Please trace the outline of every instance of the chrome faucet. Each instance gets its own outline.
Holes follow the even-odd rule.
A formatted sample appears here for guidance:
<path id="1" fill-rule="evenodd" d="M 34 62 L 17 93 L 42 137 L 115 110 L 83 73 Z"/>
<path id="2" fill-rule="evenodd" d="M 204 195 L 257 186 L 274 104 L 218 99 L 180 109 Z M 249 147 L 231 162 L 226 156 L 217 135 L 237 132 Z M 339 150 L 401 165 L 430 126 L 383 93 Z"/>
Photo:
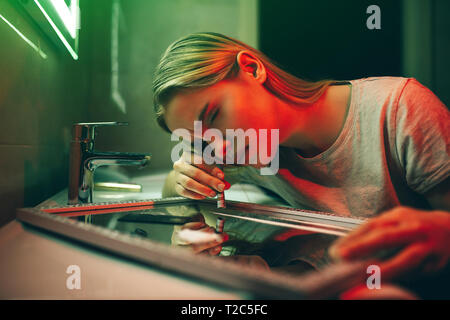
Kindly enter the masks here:
<path id="1" fill-rule="evenodd" d="M 151 158 L 150 154 L 112 152 L 98 152 L 94 150 L 96 132 L 96 128 L 100 126 L 119 126 L 128 125 L 128 123 L 122 122 L 97 122 L 95 123 L 77 123 L 73 125 L 72 138 L 70 149 L 69 179 L 68 204 L 91 203 L 93 198 L 94 178 L 94 172 L 98 167 L 108 165 L 127 165 L 146 166 Z"/>

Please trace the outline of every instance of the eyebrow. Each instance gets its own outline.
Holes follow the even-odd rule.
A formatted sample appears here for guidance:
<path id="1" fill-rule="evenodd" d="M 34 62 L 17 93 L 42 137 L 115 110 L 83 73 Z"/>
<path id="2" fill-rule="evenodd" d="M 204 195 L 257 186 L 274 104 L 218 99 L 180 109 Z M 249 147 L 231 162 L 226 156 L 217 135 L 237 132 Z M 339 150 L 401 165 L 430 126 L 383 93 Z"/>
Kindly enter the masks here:
<path id="1" fill-rule="evenodd" d="M 204 121 L 204 117 L 206 112 L 208 108 L 209 102 L 207 102 L 200 113 L 198 117 L 199 122 L 200 121 Z"/>

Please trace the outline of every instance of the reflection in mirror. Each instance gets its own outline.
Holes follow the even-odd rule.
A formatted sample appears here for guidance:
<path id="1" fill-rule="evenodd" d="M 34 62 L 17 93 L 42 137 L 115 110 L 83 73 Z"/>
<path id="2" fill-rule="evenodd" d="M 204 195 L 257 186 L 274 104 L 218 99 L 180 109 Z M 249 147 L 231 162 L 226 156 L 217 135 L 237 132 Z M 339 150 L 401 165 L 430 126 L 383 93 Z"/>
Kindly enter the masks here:
<path id="1" fill-rule="evenodd" d="M 230 202 L 226 209 L 217 209 L 215 201 L 204 201 L 174 202 L 166 201 L 160 204 L 142 202 L 138 205 L 105 209 L 96 212 L 90 211 L 60 214 L 69 218 L 120 232 L 140 238 L 178 247 L 198 253 L 217 256 L 221 259 L 268 271 L 296 275 L 322 268 L 331 262 L 326 250 L 336 238 L 357 226 L 361 222 L 353 219 L 310 213 L 290 208 L 272 207 Z M 224 222 L 223 232 L 217 232 L 216 227 L 219 218 Z"/>

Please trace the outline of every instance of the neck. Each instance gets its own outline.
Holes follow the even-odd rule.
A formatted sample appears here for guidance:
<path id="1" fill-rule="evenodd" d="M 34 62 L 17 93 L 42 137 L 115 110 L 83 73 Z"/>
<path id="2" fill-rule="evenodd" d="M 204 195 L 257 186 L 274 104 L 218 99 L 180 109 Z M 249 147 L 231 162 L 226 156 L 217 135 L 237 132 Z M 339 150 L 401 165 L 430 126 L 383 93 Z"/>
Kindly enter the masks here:
<path id="1" fill-rule="evenodd" d="M 283 125 L 280 131 L 280 146 L 295 148 L 300 155 L 307 157 L 312 157 L 328 149 L 338 137 L 345 121 L 347 111 L 349 86 L 330 86 L 318 100 L 312 104 L 297 104 L 280 101 L 279 110 L 283 110 L 280 114 L 280 121 Z"/>

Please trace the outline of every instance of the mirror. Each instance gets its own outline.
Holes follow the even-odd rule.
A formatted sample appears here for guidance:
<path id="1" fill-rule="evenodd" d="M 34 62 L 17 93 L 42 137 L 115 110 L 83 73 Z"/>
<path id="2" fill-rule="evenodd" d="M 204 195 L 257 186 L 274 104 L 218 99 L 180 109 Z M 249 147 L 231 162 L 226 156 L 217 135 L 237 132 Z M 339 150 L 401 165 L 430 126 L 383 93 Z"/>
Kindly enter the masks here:
<path id="1" fill-rule="evenodd" d="M 310 212 L 292 208 L 261 205 L 232 201 L 227 201 L 227 208 L 218 208 L 215 200 L 196 201 L 183 198 L 165 198 L 146 201 L 139 200 L 127 202 L 81 205 L 44 209 L 42 211 L 67 218 L 88 225 L 93 225 L 137 238 L 159 243 L 169 247 L 176 247 L 194 253 L 190 244 L 198 246 L 207 241 L 213 241 L 221 234 L 217 232 L 218 221 L 224 221 L 223 231 L 229 238 L 223 245 L 217 258 L 260 270 L 298 276 L 308 271 L 313 271 L 313 266 L 321 269 L 329 260 L 325 248 L 342 235 L 358 226 L 363 220 Z M 187 223 L 203 221 L 210 227 L 208 232 L 181 227 Z"/>
<path id="2" fill-rule="evenodd" d="M 325 248 L 339 236 L 355 228 L 364 221 L 286 207 L 279 207 L 232 201 L 227 201 L 227 208 L 217 208 L 217 200 L 196 201 L 178 197 L 149 200 L 137 200 L 125 202 L 113 202 L 18 209 L 16 218 L 27 225 L 55 233 L 69 239 L 80 242 L 147 265 L 160 270 L 198 279 L 206 283 L 220 285 L 226 290 L 237 290 L 253 298 L 286 299 L 320 299 L 336 297 L 341 292 L 362 281 L 366 276 L 365 262 L 337 263 L 326 267 L 316 264 L 322 272 L 312 272 L 308 262 L 315 263 L 326 260 Z M 214 227 L 219 217 L 225 221 L 224 230 L 229 236 L 219 255 L 195 254 L 186 243 L 217 237 Z M 203 220 L 211 227 L 208 233 L 185 232 L 181 227 L 186 223 Z M 305 230 L 315 233 L 304 235 Z"/>

